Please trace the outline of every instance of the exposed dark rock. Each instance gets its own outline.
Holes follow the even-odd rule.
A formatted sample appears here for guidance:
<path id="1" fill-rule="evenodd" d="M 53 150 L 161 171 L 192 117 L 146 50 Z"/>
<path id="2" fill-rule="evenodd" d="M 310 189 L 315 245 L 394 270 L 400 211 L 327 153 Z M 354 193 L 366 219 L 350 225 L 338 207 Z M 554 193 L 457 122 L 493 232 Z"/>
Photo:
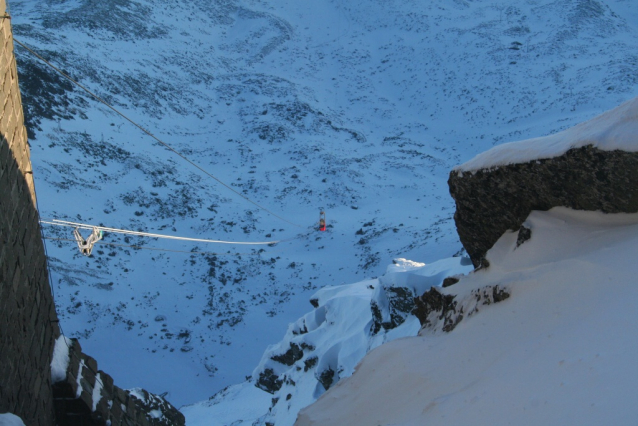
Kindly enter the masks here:
<path id="1" fill-rule="evenodd" d="M 283 380 L 276 375 L 272 369 L 268 368 L 261 372 L 260 373 L 259 378 L 255 386 L 263 390 L 272 394 L 273 394 L 282 388 Z"/>
<path id="2" fill-rule="evenodd" d="M 319 306 L 318 299 L 310 299 L 310 302 L 311 304 L 314 308 L 318 308 Z"/>
<path id="3" fill-rule="evenodd" d="M 326 391 L 327 390 L 331 387 L 332 383 L 333 384 L 335 372 L 330 368 L 327 369 L 323 371 L 322 371 L 318 379 L 318 381 L 322 384 Z"/>
<path id="4" fill-rule="evenodd" d="M 287 385 L 296 386 L 296 382 L 289 377 L 285 376 L 285 382 Z"/>
<path id="5" fill-rule="evenodd" d="M 308 333 L 308 330 L 306 325 L 304 321 L 303 327 L 300 327 L 294 330 L 292 330 L 292 333 L 295 335 L 299 335 Z M 303 347 L 303 344 L 302 345 Z"/>
<path id="6" fill-rule="evenodd" d="M 385 288 L 390 304 L 390 311 L 393 328 L 403 323 L 406 317 L 412 310 L 414 306 L 413 300 L 414 296 L 413 292 L 409 288 L 401 287 L 389 287 Z"/>
<path id="7" fill-rule="evenodd" d="M 439 292 L 435 286 L 420 296 L 414 299 L 415 305 L 413 313 L 419 320 L 423 327 L 433 326 L 436 321 L 444 321 L 443 331 L 450 331 L 463 319 L 462 308 L 458 313 L 456 308 L 457 304 L 453 295 L 445 295 Z"/>
<path id="8" fill-rule="evenodd" d="M 510 297 L 510 293 L 505 289 L 497 285 L 493 285 L 472 291 L 470 296 L 464 300 L 458 300 L 456 295 L 444 294 L 434 286 L 421 296 L 415 298 L 415 307 L 413 313 L 419 320 L 422 327 L 433 328 L 439 328 L 443 331 L 450 332 L 462 321 L 464 317 L 468 317 L 478 312 L 480 306 L 489 305 L 500 302 Z"/>
<path id="9" fill-rule="evenodd" d="M 309 344 L 305 342 L 301 342 L 300 345 L 300 347 L 304 350 L 306 350 L 310 352 L 314 351 L 316 349 L 314 345 Z"/>
<path id="10" fill-rule="evenodd" d="M 443 280 L 442 285 L 443 288 L 448 287 L 453 285 L 459 282 L 459 278 L 455 277 L 447 277 Z"/>
<path id="11" fill-rule="evenodd" d="M 292 366 L 295 362 L 299 360 L 303 357 L 304 353 L 301 347 L 294 343 L 290 343 L 290 348 L 283 354 L 272 356 L 271 359 L 278 362 L 288 366 Z"/>
<path id="12" fill-rule="evenodd" d="M 531 238 L 531 229 L 528 228 L 524 226 L 521 226 L 518 233 L 517 241 L 516 246 L 518 247 Z"/>
<path id="13" fill-rule="evenodd" d="M 638 153 L 619 151 L 603 151 L 591 146 L 568 150 L 563 156 L 466 173 L 451 172 L 448 182 L 451 194 L 456 202 L 455 222 L 461 240 L 475 267 L 483 266 L 486 253 L 507 230 L 518 230 L 532 210 L 546 211 L 558 205 L 578 210 L 601 211 L 607 213 L 638 213 Z"/>
<path id="14" fill-rule="evenodd" d="M 371 307 L 372 317 L 373 321 L 371 327 L 371 331 L 373 335 L 377 334 L 381 329 L 385 325 L 389 327 L 392 324 L 386 324 L 383 321 L 383 317 L 380 309 L 376 301 L 372 300 L 371 303 Z"/>
<path id="15" fill-rule="evenodd" d="M 384 321 L 382 312 L 376 301 L 371 300 L 371 308 L 373 320 L 372 329 L 372 334 L 377 334 L 382 328 L 387 331 L 393 329 L 402 324 L 411 313 L 414 308 L 414 294 L 409 288 L 401 287 L 384 286 L 383 289 L 388 300 L 389 321 Z"/>
<path id="16" fill-rule="evenodd" d="M 311 369 L 316 365 L 318 361 L 318 357 L 316 356 L 314 356 L 309 358 L 304 361 L 304 372 L 306 372 Z"/>
<path id="17" fill-rule="evenodd" d="M 493 286 L 492 298 L 494 303 L 497 303 L 506 299 L 510 297 L 509 293 L 503 289 L 499 288 L 499 286 L 495 286 L 494 288 Z"/>

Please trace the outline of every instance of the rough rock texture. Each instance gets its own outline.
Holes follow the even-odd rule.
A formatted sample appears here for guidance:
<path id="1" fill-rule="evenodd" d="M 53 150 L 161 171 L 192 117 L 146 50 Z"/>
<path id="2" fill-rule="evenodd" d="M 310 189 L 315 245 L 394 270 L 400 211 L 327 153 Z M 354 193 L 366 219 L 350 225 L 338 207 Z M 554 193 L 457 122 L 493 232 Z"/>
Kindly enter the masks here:
<path id="1" fill-rule="evenodd" d="M 279 378 L 279 376 L 274 373 L 273 369 L 267 368 L 261 372 L 255 386 L 263 390 L 272 394 L 280 390 L 283 384 L 283 380 Z"/>
<path id="2" fill-rule="evenodd" d="M 322 385 L 326 391 L 327 390 L 332 386 L 332 384 L 336 382 L 335 377 L 335 371 L 330 368 L 325 369 L 327 370 L 322 371 L 317 379 Z"/>
<path id="3" fill-rule="evenodd" d="M 382 286 L 382 290 L 387 301 L 386 313 L 385 317 L 389 317 L 384 320 L 383 310 L 375 300 L 371 300 L 371 308 L 373 321 L 371 328 L 372 334 L 376 334 L 382 329 L 388 331 L 397 327 L 403 323 L 411 313 L 414 306 L 414 295 L 411 289 L 404 287 Z"/>
<path id="4" fill-rule="evenodd" d="M 500 302 L 510 297 L 510 290 L 498 285 L 490 286 L 471 291 L 470 296 L 458 301 L 458 296 L 451 294 L 445 294 L 443 290 L 433 287 L 422 295 L 414 299 L 415 305 L 413 313 L 418 318 L 422 328 L 427 328 L 449 332 L 453 330 L 462 321 L 465 316 L 470 317 L 479 311 L 479 307 L 489 305 Z"/>
<path id="5" fill-rule="evenodd" d="M 455 284 L 459 282 L 459 277 L 457 277 L 451 276 L 453 277 L 448 277 L 443 280 L 442 285 L 443 288 L 448 287 Z"/>
<path id="6" fill-rule="evenodd" d="M 510 297 L 510 293 L 509 289 L 496 285 L 490 286 L 471 291 L 470 296 L 458 301 L 458 296 L 453 294 L 445 294 L 444 290 L 434 287 L 415 299 L 415 307 L 413 313 L 420 321 L 422 328 L 426 328 L 448 332 L 452 331 L 464 318 L 471 316 L 478 312 L 481 306 L 489 305 L 500 302 Z"/>
<path id="7" fill-rule="evenodd" d="M 459 309 L 457 312 L 457 303 L 454 296 L 442 294 L 436 287 L 432 287 L 431 289 L 415 299 L 415 307 L 413 313 L 419 320 L 422 327 L 431 327 L 437 322 L 443 321 L 442 331 L 450 331 L 463 319 L 463 312 Z"/>
<path id="8" fill-rule="evenodd" d="M 303 350 L 300 346 L 295 343 L 291 343 L 289 348 L 284 354 L 278 355 L 271 357 L 272 360 L 276 361 L 288 366 L 292 366 L 296 362 L 302 358 L 304 354 Z"/>
<path id="9" fill-rule="evenodd" d="M 563 156 L 526 163 L 510 165 L 468 173 L 451 172 L 448 182 L 451 194 L 456 202 L 455 222 L 461 240 L 475 267 L 487 266 L 485 259 L 486 253 L 507 230 L 517 231 L 532 210 L 546 211 L 558 205 L 579 210 L 601 211 L 607 213 L 638 213 L 638 153 L 619 151 L 605 151 L 589 146 L 567 151 Z"/>

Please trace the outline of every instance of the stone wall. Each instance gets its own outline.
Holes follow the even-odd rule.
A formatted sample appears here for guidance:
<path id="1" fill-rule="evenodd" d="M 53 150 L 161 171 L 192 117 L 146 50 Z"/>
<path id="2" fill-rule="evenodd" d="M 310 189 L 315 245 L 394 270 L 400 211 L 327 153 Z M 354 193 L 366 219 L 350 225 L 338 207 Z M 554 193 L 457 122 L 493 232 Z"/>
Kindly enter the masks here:
<path id="1" fill-rule="evenodd" d="M 184 425 L 184 416 L 164 399 L 142 390 L 127 391 L 114 386 L 112 378 L 107 374 L 98 370 L 96 360 L 82 353 L 78 341 L 69 344 L 68 351 L 69 364 L 64 378 L 52 384 L 51 367 L 55 344 L 60 336 L 60 331 L 52 293 L 49 283 L 45 252 L 40 229 L 33 175 L 15 59 L 10 18 L 4 14 L 6 6 L 5 0 L 0 0 L 0 49 L 0 345 L 0 413 L 11 413 L 20 417 L 27 426 L 106 425 Z"/>
<path id="2" fill-rule="evenodd" d="M 10 20 L 5 14 L 6 6 L 5 0 L 0 0 L 0 24 L 0 259 L 0 412 L 10 412 L 19 416 L 28 425 L 52 425 L 54 409 L 51 382 L 50 365 L 54 342 L 59 333 L 55 308 L 48 280 L 45 255 L 39 226 L 32 170 L 18 82 Z"/>
<path id="3" fill-rule="evenodd" d="M 518 231 L 532 210 L 546 211 L 558 205 L 578 210 L 601 211 L 607 213 L 638 213 L 638 153 L 621 151 L 605 151 L 589 146 L 576 149 L 572 149 L 558 157 L 459 174 L 453 170 L 448 181 L 451 195 L 456 201 L 455 220 L 460 239 L 476 267 L 486 266 L 485 254 L 507 230 Z M 638 145 L 638 134 L 635 141 Z"/>

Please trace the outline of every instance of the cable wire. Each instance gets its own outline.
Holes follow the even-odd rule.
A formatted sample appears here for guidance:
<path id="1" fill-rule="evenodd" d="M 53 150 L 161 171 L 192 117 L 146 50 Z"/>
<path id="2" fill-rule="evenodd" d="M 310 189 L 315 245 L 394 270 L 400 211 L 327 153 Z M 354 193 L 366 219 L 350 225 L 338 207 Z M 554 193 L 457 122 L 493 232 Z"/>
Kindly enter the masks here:
<path id="1" fill-rule="evenodd" d="M 83 85 L 78 82 L 26 45 L 18 40 L 14 38 L 15 42 L 54 70 L 62 76 L 80 88 L 104 105 L 129 122 L 162 145 L 170 151 L 177 155 L 194 167 L 203 173 L 245 200 L 262 210 L 279 219 L 291 225 L 302 228 L 305 227 L 295 223 L 286 219 L 252 200 L 222 181 L 186 157 L 167 143 L 163 141 L 146 129 L 121 112 Z"/>
<path id="2" fill-rule="evenodd" d="M 177 240 L 210 243 L 230 244 L 237 245 L 271 245 L 295 239 L 296 238 L 292 238 L 284 240 L 279 240 L 256 242 L 241 242 L 237 241 L 215 240 L 184 237 L 150 233 L 138 231 L 134 231 L 100 226 L 53 219 L 51 221 L 39 219 L 41 224 L 45 224 L 59 226 L 71 227 L 83 229 L 92 229 L 96 228 L 103 231 L 122 234 L 154 238 L 161 238 Z"/>
<path id="3" fill-rule="evenodd" d="M 114 243 L 110 243 L 102 241 L 98 241 L 94 244 L 113 246 L 118 247 L 124 247 L 136 249 L 141 249 L 161 251 L 170 252 L 180 253 L 195 254 L 210 255 L 221 256 L 240 256 L 244 255 L 246 256 L 259 255 L 259 252 L 245 253 L 220 253 L 200 251 L 188 251 L 184 250 L 164 249 L 160 248 L 150 247 L 135 245 L 130 245 Z M 42 238 L 52 241 L 58 241 L 77 242 L 73 239 L 58 238 L 46 237 Z"/>

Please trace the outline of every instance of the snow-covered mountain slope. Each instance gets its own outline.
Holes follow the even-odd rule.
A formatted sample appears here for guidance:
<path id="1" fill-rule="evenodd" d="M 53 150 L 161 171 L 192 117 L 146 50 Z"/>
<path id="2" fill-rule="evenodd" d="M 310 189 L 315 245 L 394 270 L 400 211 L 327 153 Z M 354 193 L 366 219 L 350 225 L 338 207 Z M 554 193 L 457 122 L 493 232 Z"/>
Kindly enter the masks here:
<path id="1" fill-rule="evenodd" d="M 60 77 L 16 45 L 23 98 L 32 135 L 31 151 L 41 216 L 181 236 L 239 241 L 288 240 L 271 247 L 206 246 L 107 234 L 90 259 L 80 255 L 67 228 L 46 226 L 47 245 L 56 302 L 64 333 L 82 339 L 82 345 L 122 387 L 144 387 L 178 405 L 199 401 L 251 374 L 268 344 L 279 341 L 287 325 L 307 312 L 307 301 L 319 288 L 379 276 L 395 256 L 431 263 L 461 250 L 453 225 L 453 203 L 446 192 L 449 169 L 498 143 L 559 131 L 638 95 L 638 6 L 630 1 L 528 0 L 485 2 L 452 1 L 445 4 L 426 2 L 320 1 L 309 4 L 286 0 L 179 0 L 169 4 L 156 0 L 16 0 L 9 2 L 15 35 L 130 117 L 239 192 L 288 220 L 284 222 L 242 199 L 198 171 Z M 313 230 L 320 207 L 326 210 L 329 226 L 325 234 Z"/>
<path id="2" fill-rule="evenodd" d="M 426 265 L 401 259 L 395 260 L 382 277 L 347 285 L 323 287 L 311 299 L 316 308 L 290 325 L 282 341 L 268 348 L 254 371 L 250 380 L 223 390 L 207 401 L 181 408 L 189 425 L 235 425 L 272 424 L 283 426 L 294 424 L 300 409 L 309 405 L 332 386 L 353 373 L 354 368 L 367 352 L 384 343 L 398 338 L 417 335 L 421 325 L 411 311 L 414 306 L 413 299 L 433 286 L 440 286 L 446 277 L 468 273 L 473 268 L 468 258 L 454 257 Z"/>
<path id="3" fill-rule="evenodd" d="M 533 212 L 525 225 L 533 230 L 531 239 L 517 247 L 517 232 L 505 234 L 488 254 L 490 267 L 463 277 L 459 283 L 442 290 L 462 300 L 472 290 L 495 284 L 508 289 L 512 296 L 501 303 L 485 307 L 476 315 L 463 319 L 451 333 L 421 332 L 420 336 L 390 342 L 371 352 L 358 367 L 353 376 L 340 382 L 313 405 L 301 412 L 297 425 L 371 424 L 380 425 L 420 425 L 479 424 L 502 425 L 574 424 L 587 425 L 632 423 L 638 413 L 634 388 L 638 373 L 634 360 L 638 354 L 638 317 L 634 308 L 637 300 L 635 249 L 638 238 L 638 215 L 574 211 L 556 207 L 548 212 Z"/>

